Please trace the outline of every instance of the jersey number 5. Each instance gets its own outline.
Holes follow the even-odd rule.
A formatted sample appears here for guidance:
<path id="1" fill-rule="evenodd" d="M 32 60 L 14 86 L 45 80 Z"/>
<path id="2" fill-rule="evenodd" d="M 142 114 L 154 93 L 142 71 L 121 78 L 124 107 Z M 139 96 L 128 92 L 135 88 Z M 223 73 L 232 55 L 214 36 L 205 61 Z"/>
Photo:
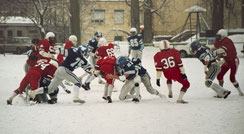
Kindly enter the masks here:
<path id="1" fill-rule="evenodd" d="M 168 67 L 173 68 L 175 65 L 174 57 L 171 56 L 171 57 L 166 58 L 168 59 L 164 58 L 162 59 L 161 62 L 163 64 L 163 68 L 166 69 L 170 68 Z"/>

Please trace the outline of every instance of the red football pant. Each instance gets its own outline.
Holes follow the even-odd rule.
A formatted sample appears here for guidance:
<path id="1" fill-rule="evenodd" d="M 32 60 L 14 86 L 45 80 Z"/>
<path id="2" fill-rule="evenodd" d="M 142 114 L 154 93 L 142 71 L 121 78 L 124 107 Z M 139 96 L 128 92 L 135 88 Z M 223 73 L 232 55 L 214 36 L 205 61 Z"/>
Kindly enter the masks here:
<path id="1" fill-rule="evenodd" d="M 224 75 L 228 72 L 229 69 L 230 71 L 230 80 L 232 83 L 236 82 L 236 78 L 235 77 L 239 64 L 239 59 L 237 58 L 233 59 L 235 60 L 231 60 L 225 63 L 221 66 L 221 70 L 219 74 L 218 73 L 217 78 L 219 81 L 223 80 Z"/>

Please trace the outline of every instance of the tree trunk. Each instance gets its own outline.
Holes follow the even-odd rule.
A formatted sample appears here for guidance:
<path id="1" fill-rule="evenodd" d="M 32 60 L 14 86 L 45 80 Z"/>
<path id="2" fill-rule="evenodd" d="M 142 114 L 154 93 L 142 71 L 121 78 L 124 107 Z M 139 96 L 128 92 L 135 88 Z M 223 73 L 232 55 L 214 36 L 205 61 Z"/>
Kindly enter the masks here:
<path id="1" fill-rule="evenodd" d="M 70 0 L 70 15 L 71 13 L 70 21 L 71 27 L 70 25 L 71 29 L 71 34 L 76 35 L 78 40 L 77 43 L 80 44 L 80 39 L 81 35 L 80 30 L 80 5 L 79 0 Z"/>
<path id="2" fill-rule="evenodd" d="M 213 0 L 213 7 L 212 22 L 212 30 L 217 31 L 220 29 L 222 29 L 224 26 L 224 0 Z"/>
<path id="3" fill-rule="evenodd" d="M 139 0 L 131 0 L 131 27 L 135 27 L 139 33 L 139 28 L 140 24 L 139 17 L 140 10 L 139 9 Z"/>
<path id="4" fill-rule="evenodd" d="M 242 14 L 241 12 L 242 16 L 242 23 L 241 27 L 244 28 L 244 0 L 242 0 Z"/>
<path id="5" fill-rule="evenodd" d="M 40 28 L 41 38 L 44 39 L 45 38 L 45 34 L 46 34 L 44 30 L 43 31 L 44 27 L 44 19 L 43 15 L 40 15 L 40 25 L 39 30 Z"/>
<path id="6" fill-rule="evenodd" d="M 152 43 L 153 36 L 152 29 L 152 14 L 151 10 L 152 6 L 152 1 L 150 0 L 145 1 L 147 2 L 147 5 L 151 8 L 145 8 L 144 11 L 144 43 Z"/>

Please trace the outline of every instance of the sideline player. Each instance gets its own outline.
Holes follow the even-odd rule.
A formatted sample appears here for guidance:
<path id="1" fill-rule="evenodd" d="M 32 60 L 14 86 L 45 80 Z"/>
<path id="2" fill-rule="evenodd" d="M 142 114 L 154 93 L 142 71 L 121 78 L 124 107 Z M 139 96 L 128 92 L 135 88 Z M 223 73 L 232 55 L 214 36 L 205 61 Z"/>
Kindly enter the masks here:
<path id="1" fill-rule="evenodd" d="M 128 54 L 128 58 L 131 54 L 131 58 L 139 58 L 141 61 L 142 57 L 142 50 L 144 49 L 143 38 L 141 35 L 142 34 L 137 34 L 137 32 L 136 28 L 132 27 L 130 30 L 131 35 L 127 38 L 129 45 Z"/>

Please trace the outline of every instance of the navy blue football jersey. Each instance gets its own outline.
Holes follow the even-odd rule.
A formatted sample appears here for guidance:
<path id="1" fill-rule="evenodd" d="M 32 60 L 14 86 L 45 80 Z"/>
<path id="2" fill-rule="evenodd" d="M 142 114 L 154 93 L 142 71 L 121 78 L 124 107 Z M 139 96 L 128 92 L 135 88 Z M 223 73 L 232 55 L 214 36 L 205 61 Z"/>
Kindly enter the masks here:
<path id="1" fill-rule="evenodd" d="M 138 71 L 138 75 L 142 76 L 146 74 L 147 70 L 142 66 L 140 61 L 137 60 L 139 59 L 134 58 L 136 59 L 132 59 L 133 64 L 134 64 L 137 71 Z"/>
<path id="2" fill-rule="evenodd" d="M 89 69 L 91 69 L 91 67 L 87 60 L 81 55 L 77 48 L 71 48 L 67 50 L 63 50 L 65 51 L 63 52 L 66 57 L 64 61 L 62 62 L 61 66 L 63 66 L 67 68 L 71 71 L 72 71 L 77 68 L 80 67 L 84 69 L 86 72 Z"/>
<path id="3" fill-rule="evenodd" d="M 134 50 L 142 50 L 144 46 L 143 44 L 143 40 L 141 35 L 134 35 L 136 36 L 131 36 L 127 38 L 127 39 L 129 43 L 129 49 Z"/>
<path id="4" fill-rule="evenodd" d="M 133 61 L 128 60 L 128 62 L 122 67 L 124 68 L 117 67 L 117 69 L 120 73 L 120 75 L 129 74 L 129 76 L 125 79 L 131 80 L 129 79 L 133 79 L 136 75 L 137 72 L 135 67 L 133 63 L 131 62 Z"/>
<path id="5" fill-rule="evenodd" d="M 88 45 L 89 50 L 93 53 L 95 53 L 98 47 L 98 43 L 97 39 L 93 37 L 89 42 Z"/>
<path id="6" fill-rule="evenodd" d="M 215 57 L 213 53 L 210 49 L 210 48 L 206 46 L 202 46 L 196 51 L 198 52 L 194 55 L 204 64 L 205 60 L 205 57 L 208 56 L 209 56 L 210 59 L 209 60 L 208 68 L 211 64 L 211 63 L 216 62 L 216 61 Z"/>

